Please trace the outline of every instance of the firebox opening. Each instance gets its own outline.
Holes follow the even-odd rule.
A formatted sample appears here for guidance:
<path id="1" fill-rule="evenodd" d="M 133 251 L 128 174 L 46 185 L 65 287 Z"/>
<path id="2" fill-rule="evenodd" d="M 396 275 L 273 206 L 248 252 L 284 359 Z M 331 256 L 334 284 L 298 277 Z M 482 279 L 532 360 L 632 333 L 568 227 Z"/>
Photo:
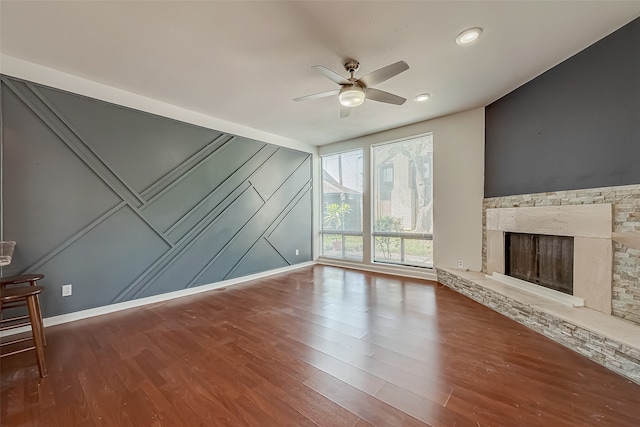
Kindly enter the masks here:
<path id="1" fill-rule="evenodd" d="M 505 233 L 505 274 L 523 280 L 571 295 L 573 295 L 573 275 L 574 241 L 573 237 L 518 233 Z"/>

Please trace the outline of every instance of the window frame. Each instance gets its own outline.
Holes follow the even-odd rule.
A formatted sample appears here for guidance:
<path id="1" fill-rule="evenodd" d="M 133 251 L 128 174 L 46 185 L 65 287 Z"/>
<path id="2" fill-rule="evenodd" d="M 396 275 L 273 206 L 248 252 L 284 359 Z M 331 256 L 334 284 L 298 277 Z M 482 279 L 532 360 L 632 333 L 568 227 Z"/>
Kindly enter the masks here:
<path id="1" fill-rule="evenodd" d="M 376 148 L 421 138 L 430 137 L 432 146 L 432 161 L 428 168 L 430 177 L 431 197 L 433 201 L 433 190 L 434 186 L 433 171 L 433 154 L 434 132 L 426 132 L 420 134 L 377 143 L 369 145 L 370 171 L 376 171 L 369 174 L 369 203 L 370 229 L 368 238 L 370 251 L 370 256 L 369 263 L 377 265 L 390 265 L 413 268 L 418 268 L 433 269 L 433 233 L 396 232 L 381 232 L 375 230 L 376 218 L 376 177 L 380 180 L 380 171 L 376 170 L 375 159 L 375 152 Z M 424 240 L 432 242 L 431 264 L 423 265 L 407 264 L 405 258 L 405 240 L 409 239 L 416 240 Z M 400 260 L 397 262 L 390 260 L 376 260 L 375 251 L 376 237 L 387 238 L 400 238 Z M 415 190 L 412 185 L 407 187 Z M 413 171 L 409 175 L 410 180 L 413 172 Z M 394 176 L 393 182 L 397 181 Z"/>
<path id="2" fill-rule="evenodd" d="M 319 155 L 320 185 L 320 234 L 320 255 L 323 257 L 340 260 L 364 262 L 365 258 L 365 231 L 364 223 L 365 209 L 364 198 L 366 177 L 365 168 L 365 149 L 361 147 L 355 147 L 355 148 Z M 361 179 L 360 208 L 360 230 L 325 230 L 325 209 L 328 203 L 325 198 L 324 183 L 324 159 L 328 157 L 337 156 L 341 156 L 349 153 L 357 153 L 361 156 L 362 175 Z M 362 241 L 362 256 L 348 256 L 346 252 L 347 247 L 345 239 L 350 236 L 359 236 Z M 325 253 L 325 236 L 341 236 L 341 244 L 340 246 L 341 256 Z M 347 198 L 341 197 L 341 202 Z"/>
<path id="3" fill-rule="evenodd" d="M 318 182 L 322 182 L 322 165 L 321 158 L 328 156 L 345 153 L 362 149 L 363 159 L 362 227 L 363 237 L 362 259 L 350 258 L 341 258 L 324 255 L 322 244 L 323 211 L 322 188 L 318 186 L 316 191 L 318 203 L 316 226 L 318 239 L 315 245 L 318 254 L 317 259 L 329 265 L 352 266 L 356 268 L 369 269 L 373 271 L 390 272 L 397 274 L 406 274 L 412 277 L 424 277 L 425 273 L 429 276 L 435 273 L 435 267 L 405 265 L 377 262 L 373 262 L 373 210 L 374 206 L 372 200 L 373 174 L 378 173 L 373 169 L 372 152 L 372 147 L 427 136 L 431 136 L 435 154 L 437 135 L 436 131 L 431 129 L 406 135 L 393 139 L 383 139 L 383 135 L 351 140 L 318 147 L 317 162 L 317 174 Z M 431 176 L 435 177 L 435 160 L 431 167 Z M 436 255 L 437 247 L 434 242 L 433 251 L 434 260 Z M 432 195 L 436 194 L 434 182 L 432 180 Z"/>

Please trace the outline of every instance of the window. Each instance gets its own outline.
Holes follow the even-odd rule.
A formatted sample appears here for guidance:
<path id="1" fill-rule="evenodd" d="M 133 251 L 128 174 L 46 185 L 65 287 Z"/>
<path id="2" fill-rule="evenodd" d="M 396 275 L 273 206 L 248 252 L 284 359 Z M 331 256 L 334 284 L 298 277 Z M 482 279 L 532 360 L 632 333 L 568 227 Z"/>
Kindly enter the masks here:
<path id="1" fill-rule="evenodd" d="M 427 135 L 419 137 L 372 147 L 373 167 L 378 173 L 374 174 L 373 193 L 372 201 L 373 205 L 373 261 L 379 262 L 428 267 L 433 267 L 433 244 L 432 235 L 433 229 L 432 170 L 433 152 L 432 135 Z"/>
<path id="2" fill-rule="evenodd" d="M 393 188 L 393 163 L 386 163 L 379 166 L 379 174 L 380 178 L 379 183 L 379 198 L 382 200 L 390 200 Z"/>
<path id="3" fill-rule="evenodd" d="M 322 217 L 323 221 L 322 230 L 322 255 L 341 258 L 363 259 L 362 214 L 363 168 L 363 150 L 356 150 L 343 153 L 325 156 L 321 157 L 322 165 Z"/>

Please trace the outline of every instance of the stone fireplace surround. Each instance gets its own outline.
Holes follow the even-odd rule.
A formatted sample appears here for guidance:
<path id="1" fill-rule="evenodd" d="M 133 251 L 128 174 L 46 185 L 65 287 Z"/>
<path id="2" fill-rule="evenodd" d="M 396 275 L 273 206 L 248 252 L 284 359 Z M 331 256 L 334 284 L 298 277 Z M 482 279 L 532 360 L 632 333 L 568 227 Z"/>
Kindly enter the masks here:
<path id="1" fill-rule="evenodd" d="M 584 300 L 585 306 L 607 314 L 611 314 L 612 262 L 612 204 L 591 204 L 585 205 L 546 206 L 507 208 L 485 208 L 486 264 L 486 274 L 505 273 L 505 232 L 512 232 L 574 237 L 573 283 L 573 295 Z"/>
<path id="2" fill-rule="evenodd" d="M 438 280 L 445 285 L 576 351 L 635 382 L 640 382 L 640 185 L 553 192 L 491 198 L 485 199 L 483 205 L 483 272 L 460 271 L 454 268 L 437 268 Z M 577 245 L 587 249 L 577 254 L 573 264 L 582 264 L 586 271 L 574 281 L 584 297 L 585 278 L 587 282 L 585 302 L 586 307 L 574 308 L 511 287 L 485 276 L 486 272 L 499 271 L 502 260 L 496 256 L 503 230 L 507 230 L 531 213 L 540 219 L 543 227 L 562 225 L 560 233 L 550 230 L 539 234 L 573 235 L 583 242 Z M 578 212 L 578 217 L 565 217 L 569 212 Z M 607 260 L 611 260 L 610 267 L 603 263 Z M 544 209 L 519 209 L 545 207 Z"/>

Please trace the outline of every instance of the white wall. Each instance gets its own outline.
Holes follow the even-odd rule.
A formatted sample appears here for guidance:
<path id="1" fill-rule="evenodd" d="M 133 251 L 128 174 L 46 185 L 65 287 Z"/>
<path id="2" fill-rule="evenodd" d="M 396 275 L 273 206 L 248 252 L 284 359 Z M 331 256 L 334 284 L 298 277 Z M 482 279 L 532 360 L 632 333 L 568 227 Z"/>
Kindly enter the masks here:
<path id="1" fill-rule="evenodd" d="M 457 259 L 463 259 L 465 266 L 472 270 L 480 271 L 482 267 L 482 205 L 484 193 L 484 107 L 472 110 L 355 139 L 319 147 L 320 155 L 360 148 L 364 148 L 366 160 L 371 145 L 410 137 L 427 133 L 433 133 L 434 149 L 434 267 L 449 267 L 457 265 Z M 365 253 L 365 265 L 368 258 Z"/>

